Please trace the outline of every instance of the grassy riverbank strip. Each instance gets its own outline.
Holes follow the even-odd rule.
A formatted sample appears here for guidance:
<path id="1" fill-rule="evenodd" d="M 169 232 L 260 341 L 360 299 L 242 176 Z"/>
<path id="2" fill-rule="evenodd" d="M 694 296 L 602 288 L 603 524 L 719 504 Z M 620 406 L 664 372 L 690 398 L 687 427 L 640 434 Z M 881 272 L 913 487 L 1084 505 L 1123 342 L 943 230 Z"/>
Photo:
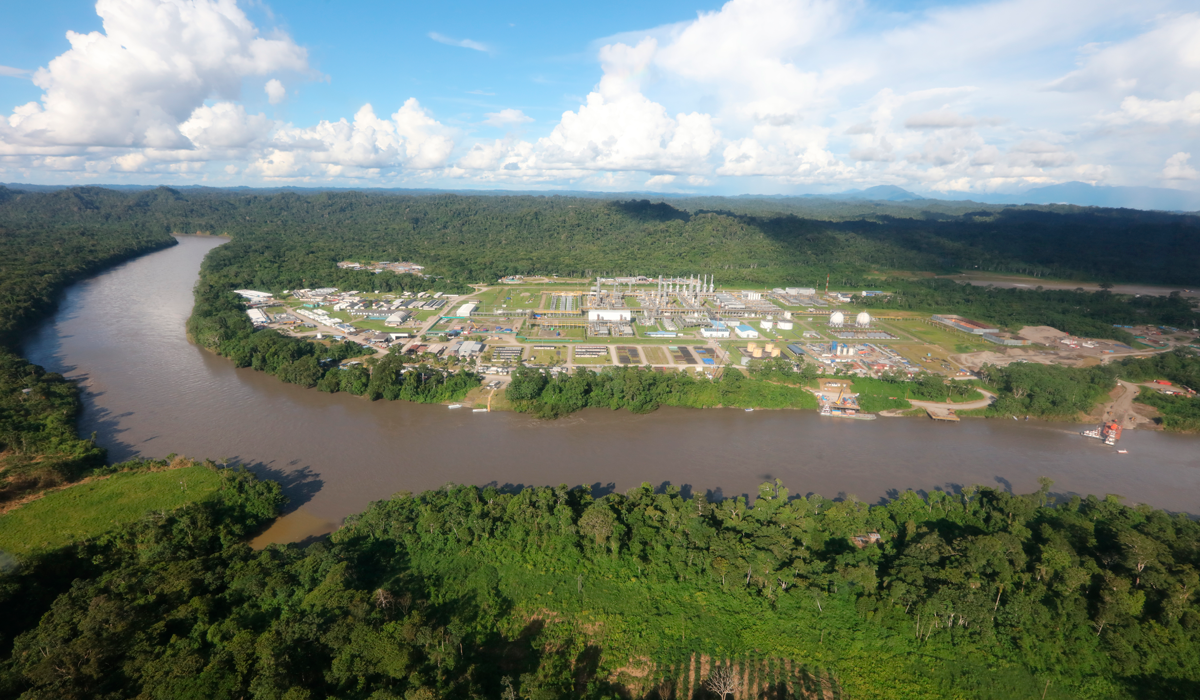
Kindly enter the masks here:
<path id="1" fill-rule="evenodd" d="M 148 512 L 173 510 L 187 504 L 213 500 L 221 487 L 221 479 L 216 471 L 202 464 L 173 469 L 121 472 L 108 476 L 93 478 L 50 493 L 0 515 L 0 549 L 18 557 L 54 549 L 74 542 L 89 539 L 139 519 Z"/>

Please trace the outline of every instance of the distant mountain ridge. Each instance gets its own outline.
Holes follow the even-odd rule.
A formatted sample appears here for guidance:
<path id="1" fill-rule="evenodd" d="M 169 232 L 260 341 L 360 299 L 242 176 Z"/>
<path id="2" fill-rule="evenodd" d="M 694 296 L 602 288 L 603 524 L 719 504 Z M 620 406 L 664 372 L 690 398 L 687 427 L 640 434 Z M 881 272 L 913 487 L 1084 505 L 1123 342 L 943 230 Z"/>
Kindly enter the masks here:
<path id="1" fill-rule="evenodd" d="M 355 191 L 417 195 L 425 194 L 496 195 L 564 196 L 607 199 L 646 198 L 661 200 L 702 197 L 760 199 L 800 199 L 813 200 L 899 202 L 942 201 L 969 202 L 998 205 L 1054 204 L 1147 210 L 1200 212 L 1200 193 L 1165 188 L 1117 186 L 1098 186 L 1076 181 L 1064 183 L 1033 188 L 1017 194 L 994 193 L 915 193 L 893 185 L 883 185 L 828 194 L 778 195 L 710 195 L 690 193 L 670 193 L 643 191 L 607 192 L 564 190 L 489 190 L 414 188 L 331 187 L 212 187 L 201 185 L 166 185 L 177 190 L 217 190 L 250 194 L 289 192 L 301 193 Z M 54 191 L 82 185 L 35 185 L 16 183 L 0 183 L 0 188 L 38 192 Z M 153 189 L 162 185 L 126 185 L 96 184 L 91 186 L 122 191 Z"/>

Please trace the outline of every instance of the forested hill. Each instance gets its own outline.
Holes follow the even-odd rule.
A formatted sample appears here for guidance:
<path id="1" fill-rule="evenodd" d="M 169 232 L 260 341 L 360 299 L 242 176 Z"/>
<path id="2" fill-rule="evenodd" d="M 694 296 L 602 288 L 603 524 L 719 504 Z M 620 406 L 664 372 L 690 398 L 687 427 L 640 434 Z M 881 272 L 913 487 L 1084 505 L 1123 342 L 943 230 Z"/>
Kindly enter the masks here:
<path id="1" fill-rule="evenodd" d="M 1020 272 L 1054 277 L 1171 284 L 1200 284 L 1200 217 L 1162 213 L 1070 207 L 981 207 L 971 212 L 960 206 L 816 201 L 806 207 L 788 200 L 786 213 L 771 212 L 772 199 L 702 198 L 657 203 L 554 196 L 405 195 L 352 192 L 249 194 L 212 190 L 118 192 L 96 188 L 76 188 L 46 193 L 16 193 L 0 188 L 0 225 L 111 227 L 136 226 L 159 232 L 227 232 L 244 243 L 288 250 L 288 258 L 275 261 L 282 271 L 345 256 L 421 260 L 432 272 L 461 281 L 490 281 L 507 274 L 681 273 L 711 271 L 724 283 L 815 284 L 830 273 L 835 281 L 856 286 L 874 271 L 900 270 Z"/>

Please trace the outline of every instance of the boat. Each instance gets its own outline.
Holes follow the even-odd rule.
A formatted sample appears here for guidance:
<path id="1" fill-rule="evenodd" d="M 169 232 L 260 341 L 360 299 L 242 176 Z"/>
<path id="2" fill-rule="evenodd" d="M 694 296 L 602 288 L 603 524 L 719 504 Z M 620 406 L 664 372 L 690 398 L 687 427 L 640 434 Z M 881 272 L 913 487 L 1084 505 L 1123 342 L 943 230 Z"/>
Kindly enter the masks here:
<path id="1" fill-rule="evenodd" d="M 1117 451 L 1119 455 L 1120 454 L 1127 454 L 1129 450 L 1121 449 Z"/>
<path id="2" fill-rule="evenodd" d="M 746 407 L 745 412 L 751 412 L 755 410 L 752 408 L 747 408 Z"/>
<path id="3" fill-rule="evenodd" d="M 835 407 L 827 403 L 822 406 L 819 416 L 849 418 L 857 420 L 877 420 L 877 415 L 868 413 L 861 413 L 853 409 L 847 409 Z"/>
<path id="4" fill-rule="evenodd" d="M 447 407 L 450 409 L 457 409 L 462 407 L 462 405 L 460 404 L 452 404 Z"/>
<path id="5" fill-rule="evenodd" d="M 489 409 L 485 408 L 477 408 L 472 410 L 475 413 L 485 412 L 489 412 Z"/>
<path id="6" fill-rule="evenodd" d="M 1103 423 L 1098 427 L 1094 429 L 1081 431 L 1081 436 L 1100 439 L 1107 445 L 1115 445 L 1120 438 L 1122 433 L 1122 428 L 1119 423 L 1115 422 Z"/>

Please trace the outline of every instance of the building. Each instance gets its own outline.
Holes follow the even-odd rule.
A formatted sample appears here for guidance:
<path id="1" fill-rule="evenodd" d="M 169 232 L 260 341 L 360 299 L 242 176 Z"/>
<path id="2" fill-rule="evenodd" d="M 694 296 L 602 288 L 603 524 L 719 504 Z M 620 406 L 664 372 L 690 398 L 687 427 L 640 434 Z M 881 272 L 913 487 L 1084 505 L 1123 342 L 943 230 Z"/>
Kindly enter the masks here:
<path id="1" fill-rule="evenodd" d="M 756 339 L 760 337 L 759 333 L 750 326 L 743 323 L 735 327 L 735 332 L 740 339 Z"/>
<path id="2" fill-rule="evenodd" d="M 398 311 L 393 313 L 385 319 L 385 325 L 393 327 L 401 326 L 411 318 L 411 312 L 407 311 Z"/>
<path id="3" fill-rule="evenodd" d="M 982 335 L 995 334 L 999 333 L 999 329 L 982 323 L 951 314 L 932 315 L 932 320 L 937 323 L 944 325 L 963 332 L 978 335 Z"/>
<path id="4" fill-rule="evenodd" d="M 706 327 L 701 329 L 701 335 L 705 338 L 730 338 L 730 332 L 727 325 L 720 321 L 714 321 L 711 328 Z"/>
<path id="5" fill-rule="evenodd" d="M 236 293 L 253 302 L 267 302 L 271 300 L 273 296 L 271 293 L 263 292 L 259 291 L 242 289 L 243 290 L 235 290 Z"/>
<path id="6" fill-rule="evenodd" d="M 457 350 L 457 355 L 460 357 L 470 357 L 470 356 L 482 353 L 485 347 L 483 343 L 475 341 L 464 341 L 459 346 Z"/>
<path id="7" fill-rule="evenodd" d="M 478 303 L 474 302 L 469 302 L 459 307 L 455 313 L 455 317 L 461 317 L 465 318 L 470 316 L 478 307 Z"/>
<path id="8" fill-rule="evenodd" d="M 619 321 L 631 322 L 633 318 L 633 313 L 631 309 L 592 309 L 588 311 L 588 322 L 621 322 Z"/>
<path id="9" fill-rule="evenodd" d="M 257 326 L 261 325 L 265 325 L 270 322 L 268 315 L 260 309 L 250 309 L 246 312 L 252 324 Z"/>

